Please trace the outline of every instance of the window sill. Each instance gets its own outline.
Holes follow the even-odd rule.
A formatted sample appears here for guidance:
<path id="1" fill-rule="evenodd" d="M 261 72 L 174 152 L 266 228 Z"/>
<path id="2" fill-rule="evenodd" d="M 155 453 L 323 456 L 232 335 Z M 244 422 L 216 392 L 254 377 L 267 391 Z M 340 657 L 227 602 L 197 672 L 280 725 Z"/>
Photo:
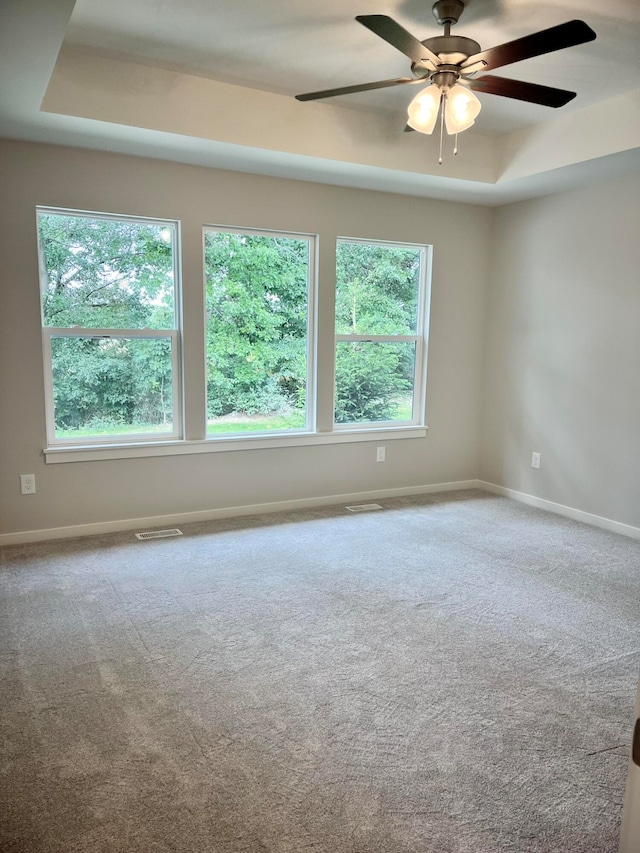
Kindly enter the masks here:
<path id="1" fill-rule="evenodd" d="M 185 455 L 218 452 L 238 451 L 303 446 L 417 438 L 425 437 L 429 427 L 412 425 L 404 427 L 388 427 L 376 429 L 350 429 L 346 431 L 328 433 L 282 434 L 271 436 L 261 435 L 249 438 L 245 436 L 212 438 L 203 440 L 151 442 L 143 442 L 115 445 L 85 445 L 49 447 L 43 451 L 47 463 L 60 463 L 132 458 Z"/>

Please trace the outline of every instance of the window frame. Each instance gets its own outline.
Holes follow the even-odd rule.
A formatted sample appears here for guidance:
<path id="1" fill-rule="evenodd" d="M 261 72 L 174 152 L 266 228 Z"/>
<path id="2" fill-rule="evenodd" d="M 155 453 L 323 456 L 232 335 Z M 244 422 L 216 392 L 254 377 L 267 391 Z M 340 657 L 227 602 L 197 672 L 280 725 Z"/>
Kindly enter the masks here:
<path id="1" fill-rule="evenodd" d="M 428 339 L 431 291 L 432 246 L 428 244 L 329 235 L 327 239 L 335 246 L 341 241 L 421 250 L 420 284 L 416 336 L 355 336 L 368 341 L 416 341 L 412 421 L 387 421 L 335 424 L 335 357 L 337 340 L 354 338 L 335 335 L 335 311 L 328 312 L 329 300 L 336 307 L 335 254 L 333 271 L 319 268 L 321 255 L 320 236 L 316 233 L 209 223 L 189 225 L 189 239 L 200 229 L 200 260 L 202 267 L 201 300 L 190 299 L 191 306 L 201 303 L 202 339 L 186 341 L 183 328 L 182 222 L 170 218 L 100 212 L 47 205 L 36 205 L 36 240 L 40 275 L 39 290 L 43 351 L 47 445 L 44 449 L 46 463 L 60 463 L 247 450 L 422 438 L 428 434 L 425 418 Z M 306 240 L 309 248 L 307 280 L 307 422 L 304 428 L 248 432 L 207 434 L 206 395 L 206 366 L 203 362 L 203 385 L 190 381 L 184 376 L 185 360 L 191 360 L 200 349 L 206 350 L 205 273 L 204 259 L 205 236 L 208 231 Z M 41 284 L 47 281 L 38 223 L 40 213 L 169 227 L 173 230 L 174 329 L 109 329 L 45 326 Z M 51 350 L 53 337 L 107 337 L 127 339 L 169 339 L 171 344 L 173 431 L 164 433 L 138 433 L 80 438 L 56 438 Z M 200 424 L 191 423 L 189 439 L 185 435 L 185 412 L 194 410 L 195 403 L 202 413 Z M 325 287 L 333 280 L 333 296 L 325 292 L 321 317 L 319 284 L 324 275 Z M 196 329 L 193 315 L 189 323 L 189 329 Z M 319 375 L 320 356 L 324 374 Z"/>
<path id="2" fill-rule="evenodd" d="M 36 205 L 36 230 L 39 276 L 39 295 L 43 358 L 45 413 L 47 450 L 98 447 L 107 448 L 151 442 L 158 445 L 179 440 L 183 437 L 183 393 L 182 366 L 183 360 L 182 339 L 181 236 L 179 220 L 89 211 L 42 205 Z M 173 328 L 161 329 L 99 328 L 79 326 L 63 327 L 45 325 L 43 298 L 43 285 L 47 280 L 40 234 L 39 221 L 42 214 L 120 222 L 171 228 L 174 236 L 172 248 L 173 300 Z M 150 432 L 138 432 L 106 436 L 95 435 L 82 437 L 62 438 L 56 436 L 53 376 L 52 338 L 141 339 L 165 339 L 171 341 L 172 389 L 172 430 L 160 433 Z"/>
<path id="3" fill-rule="evenodd" d="M 247 227 L 240 227 L 212 224 L 204 224 L 202 228 L 202 247 L 204 300 L 206 305 L 206 265 L 205 258 L 207 233 L 225 233 L 240 236 L 250 236 L 292 239 L 308 242 L 307 290 L 306 377 L 306 417 L 304 427 L 278 430 L 268 430 L 248 432 L 209 434 L 206 415 L 208 398 L 206 374 L 207 358 L 205 351 L 205 381 L 204 394 L 205 410 L 204 441 L 209 442 L 219 442 L 258 439 L 267 440 L 278 437 L 312 435 L 317 434 L 317 351 L 318 339 L 317 316 L 318 271 L 317 266 L 319 238 L 317 234 Z M 206 348 L 206 306 L 205 308 L 205 350 Z"/>
<path id="4" fill-rule="evenodd" d="M 124 329 L 97 329 L 81 327 L 43 327 L 43 346 L 45 381 L 45 401 L 47 409 L 47 442 L 50 447 L 107 444 L 128 444 L 138 441 L 174 441 L 181 437 L 181 417 L 174 416 L 181 411 L 179 383 L 174 378 L 178 376 L 179 366 L 179 343 L 178 330 Z M 124 434 L 116 434 L 106 437 L 95 435 L 82 438 L 60 438 L 55 436 L 55 413 L 53 383 L 52 338 L 70 339 L 74 338 L 117 339 L 129 340 L 136 339 L 156 339 L 169 340 L 171 344 L 173 430 L 164 432 L 140 432 Z"/>
<path id="5" fill-rule="evenodd" d="M 419 244 L 402 241 L 378 240 L 340 236 L 336 238 L 336 273 L 337 271 L 337 251 L 340 243 L 356 244 L 386 248 L 417 249 L 420 253 L 416 331 L 414 335 L 386 335 L 334 334 L 333 420 L 333 432 L 338 433 L 368 430 L 419 427 L 425 427 L 428 343 L 430 318 L 432 260 L 433 246 L 429 244 Z M 412 420 L 365 421 L 340 424 L 335 421 L 335 406 L 337 393 L 335 363 L 338 342 L 359 342 L 377 343 L 415 343 L 414 374 L 412 396 Z M 337 279 L 335 293 L 337 299 Z"/>

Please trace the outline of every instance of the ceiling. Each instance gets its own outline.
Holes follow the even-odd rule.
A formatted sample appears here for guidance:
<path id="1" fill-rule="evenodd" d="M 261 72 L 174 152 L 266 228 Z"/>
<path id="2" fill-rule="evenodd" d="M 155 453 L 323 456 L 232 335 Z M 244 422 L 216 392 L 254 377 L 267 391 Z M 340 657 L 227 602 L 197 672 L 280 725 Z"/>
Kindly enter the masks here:
<path id="1" fill-rule="evenodd" d="M 409 60 L 355 21 L 356 14 L 388 14 L 421 40 L 442 33 L 431 13 L 431 0 L 328 0 L 312 5 L 306 0 L 180 0 L 4 0 L 0 8 L 0 136 L 93 147 L 268 174 L 488 204 L 497 204 L 640 169 L 640 5 L 637 0 L 469 0 L 454 33 L 474 38 L 484 49 L 580 17 L 597 32 L 597 41 L 502 68 L 499 75 L 577 91 L 577 98 L 559 111 L 481 93 L 482 110 L 473 128 L 461 136 L 457 159 L 447 149 L 443 166 L 438 166 L 435 138 L 403 133 L 407 106 L 417 87 L 403 86 L 307 103 L 294 101 L 297 93 L 408 75 Z"/>

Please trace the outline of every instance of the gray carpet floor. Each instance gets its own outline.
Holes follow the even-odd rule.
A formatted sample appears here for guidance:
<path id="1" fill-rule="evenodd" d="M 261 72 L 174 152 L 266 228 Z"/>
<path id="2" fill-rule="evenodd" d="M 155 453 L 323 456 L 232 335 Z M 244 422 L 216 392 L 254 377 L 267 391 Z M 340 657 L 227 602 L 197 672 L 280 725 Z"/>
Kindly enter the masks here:
<path id="1" fill-rule="evenodd" d="M 180 538 L 139 542 L 130 533 L 7 548 L 0 550 L 0 737 L 0 849 L 5 853 L 156 853 L 611 853 L 616 852 L 640 656 L 640 543 L 475 490 L 383 501 L 384 510 L 355 516 L 338 507 L 188 526 Z"/>

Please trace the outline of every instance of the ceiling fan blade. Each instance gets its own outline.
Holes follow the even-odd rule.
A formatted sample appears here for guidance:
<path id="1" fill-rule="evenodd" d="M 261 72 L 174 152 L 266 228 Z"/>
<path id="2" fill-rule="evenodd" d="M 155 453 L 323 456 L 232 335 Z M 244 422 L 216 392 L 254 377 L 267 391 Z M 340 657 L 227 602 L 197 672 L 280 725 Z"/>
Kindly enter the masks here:
<path id="1" fill-rule="evenodd" d="M 391 79 L 326 90 L 296 95 L 295 98 L 300 101 L 307 101 L 372 90 L 406 84 L 424 82 L 424 80 L 412 78 L 394 78 Z"/>
<path id="2" fill-rule="evenodd" d="M 442 62 L 437 55 L 427 48 L 416 38 L 393 19 L 385 15 L 360 15 L 355 19 L 404 54 L 414 62 L 422 64 L 426 62 L 437 68 Z"/>
<path id="3" fill-rule="evenodd" d="M 596 38 L 596 33 L 582 20 L 573 20 L 565 23 L 486 50 L 469 57 L 461 66 L 464 69 L 480 60 L 487 62 L 486 70 L 490 70 L 540 55 L 588 42 Z"/>
<path id="4" fill-rule="evenodd" d="M 490 75 L 489 75 L 467 81 L 470 88 L 479 91 L 555 108 L 563 106 L 576 97 L 576 93 L 571 91 Z"/>

